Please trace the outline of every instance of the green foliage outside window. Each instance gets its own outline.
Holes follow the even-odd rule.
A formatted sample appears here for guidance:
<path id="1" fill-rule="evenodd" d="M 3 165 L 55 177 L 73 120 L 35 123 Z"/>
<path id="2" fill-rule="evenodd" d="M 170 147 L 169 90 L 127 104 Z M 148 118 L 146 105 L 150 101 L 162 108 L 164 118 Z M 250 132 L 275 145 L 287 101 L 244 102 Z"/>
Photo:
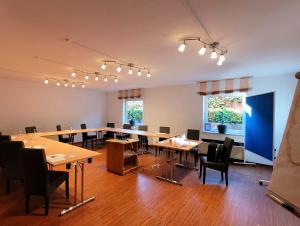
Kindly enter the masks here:
<path id="1" fill-rule="evenodd" d="M 143 101 L 128 101 L 127 104 L 127 115 L 128 121 L 131 120 L 135 121 L 136 122 L 142 122 L 143 120 Z"/>

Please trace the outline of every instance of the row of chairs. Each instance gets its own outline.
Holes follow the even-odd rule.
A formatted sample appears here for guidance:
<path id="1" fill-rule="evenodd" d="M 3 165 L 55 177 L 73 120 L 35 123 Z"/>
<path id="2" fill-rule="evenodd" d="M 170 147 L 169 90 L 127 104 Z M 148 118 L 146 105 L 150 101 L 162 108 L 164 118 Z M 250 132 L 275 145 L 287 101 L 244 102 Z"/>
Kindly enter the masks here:
<path id="1" fill-rule="evenodd" d="M 25 148 L 23 141 L 11 141 L 11 136 L 7 136 L 0 134 L 0 161 L 3 175 L 6 181 L 6 194 L 10 194 L 10 187 L 11 181 L 19 180 L 24 185 L 25 205 L 25 212 L 29 213 L 30 196 L 43 196 L 45 203 L 45 215 L 48 215 L 49 203 L 49 199 L 52 193 L 63 183 L 65 183 L 66 197 L 68 200 L 69 196 L 69 176 L 68 172 L 60 171 L 48 170 L 45 153 L 44 149 L 35 149 Z"/>

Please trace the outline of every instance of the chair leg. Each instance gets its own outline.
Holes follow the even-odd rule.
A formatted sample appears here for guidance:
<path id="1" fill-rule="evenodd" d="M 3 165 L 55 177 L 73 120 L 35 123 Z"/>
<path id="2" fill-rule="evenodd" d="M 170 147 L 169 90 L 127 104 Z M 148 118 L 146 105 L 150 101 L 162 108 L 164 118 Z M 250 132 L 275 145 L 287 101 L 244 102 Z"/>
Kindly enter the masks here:
<path id="1" fill-rule="evenodd" d="M 45 215 L 47 216 L 48 215 L 49 205 L 49 200 L 48 196 L 45 196 Z"/>
<path id="2" fill-rule="evenodd" d="M 25 195 L 25 212 L 28 213 L 29 213 L 29 208 L 30 196 L 29 195 Z"/>
<path id="3" fill-rule="evenodd" d="M 188 160 L 188 152 L 184 153 L 186 154 L 186 163 Z"/>
<path id="4" fill-rule="evenodd" d="M 223 172 L 221 170 L 221 178 L 222 182 L 224 178 L 223 176 Z"/>
<path id="5" fill-rule="evenodd" d="M 180 157 L 180 165 L 182 162 L 182 151 L 179 151 Z"/>
<path id="6" fill-rule="evenodd" d="M 194 153 L 194 157 L 195 167 L 197 166 L 198 160 L 198 153 Z"/>
<path id="7" fill-rule="evenodd" d="M 6 194 L 7 196 L 10 192 L 10 180 L 6 180 Z"/>
<path id="8" fill-rule="evenodd" d="M 228 187 L 228 172 L 225 172 L 226 187 L 227 185 Z"/>
<path id="9" fill-rule="evenodd" d="M 206 168 L 203 164 L 203 184 L 205 184 L 206 174 Z"/>
<path id="10" fill-rule="evenodd" d="M 202 172 L 202 165 L 200 160 L 199 171 L 199 178 L 201 178 Z"/>
<path id="11" fill-rule="evenodd" d="M 94 147 L 94 143 L 92 138 L 91 143 L 92 141 L 92 149 Z"/>
<path id="12" fill-rule="evenodd" d="M 84 143 L 85 141 L 83 139 L 82 144 L 82 148 L 84 148 Z"/>
<path id="13" fill-rule="evenodd" d="M 65 183 L 66 197 L 68 200 L 69 198 L 69 179 L 70 178 L 66 179 Z"/>

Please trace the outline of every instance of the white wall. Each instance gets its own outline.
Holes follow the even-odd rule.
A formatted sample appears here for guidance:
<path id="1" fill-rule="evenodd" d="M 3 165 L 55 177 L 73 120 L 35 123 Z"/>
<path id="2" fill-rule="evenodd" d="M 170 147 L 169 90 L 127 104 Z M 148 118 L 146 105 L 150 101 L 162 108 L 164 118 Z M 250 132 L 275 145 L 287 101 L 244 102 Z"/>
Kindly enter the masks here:
<path id="1" fill-rule="evenodd" d="M 0 130 L 4 133 L 15 134 L 20 130 L 24 131 L 25 126 L 36 126 L 38 131 L 52 131 L 56 130 L 56 125 L 61 124 L 64 129 L 69 129 L 71 125 L 74 129 L 79 128 L 81 123 L 86 123 L 88 127 L 98 127 L 104 125 L 106 121 L 106 96 L 103 92 L 79 88 L 72 88 L 58 87 L 51 85 L 46 85 L 32 82 L 16 81 L 12 80 L 0 79 L 0 95 L 1 99 L 0 118 Z"/>
<path id="2" fill-rule="evenodd" d="M 191 85 L 187 85 L 163 87 L 144 89 L 144 121 L 149 127 L 149 131 L 158 131 L 159 126 L 171 126 L 171 134 L 179 134 L 186 133 L 187 128 L 193 128 L 202 130 L 202 120 L 203 104 L 202 97 L 197 94 L 198 87 L 195 83 Z M 278 149 L 285 126 L 295 87 L 296 81 L 293 74 L 289 76 L 267 77 L 253 78 L 253 90 L 247 95 L 253 95 L 275 91 L 275 125 L 274 140 L 275 148 Z M 107 93 L 107 120 L 110 122 L 115 122 L 118 128 L 122 125 L 122 109 L 123 107 L 122 100 L 117 100 L 117 92 Z M 262 159 L 257 156 L 247 153 L 247 160 L 267 164 L 271 163 Z M 224 139 L 225 135 L 206 133 L 202 133 L 201 138 Z M 231 136 L 237 141 L 243 142 L 245 137 L 239 136 Z"/>

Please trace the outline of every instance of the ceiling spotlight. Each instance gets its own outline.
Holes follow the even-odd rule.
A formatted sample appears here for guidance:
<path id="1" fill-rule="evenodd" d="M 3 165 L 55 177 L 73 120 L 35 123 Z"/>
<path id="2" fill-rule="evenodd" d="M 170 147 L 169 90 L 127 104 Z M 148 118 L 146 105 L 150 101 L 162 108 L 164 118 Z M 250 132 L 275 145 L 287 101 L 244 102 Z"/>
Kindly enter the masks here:
<path id="1" fill-rule="evenodd" d="M 148 71 L 147 75 L 145 76 L 148 78 L 152 77 L 151 76 L 150 72 Z"/>
<path id="2" fill-rule="evenodd" d="M 216 59 L 217 58 L 217 54 L 215 50 L 214 48 L 211 54 L 211 59 Z"/>
<path id="3" fill-rule="evenodd" d="M 56 85 L 59 86 L 60 86 L 60 82 L 57 82 Z"/>
<path id="4" fill-rule="evenodd" d="M 105 63 L 101 65 L 101 67 L 104 71 L 105 70 L 107 65 L 105 64 L 107 63 Z"/>
<path id="5" fill-rule="evenodd" d="M 222 52 L 219 58 L 219 62 L 220 61 L 224 62 L 225 60 L 225 56 L 223 52 Z"/>
<path id="6" fill-rule="evenodd" d="M 115 76 L 114 82 L 117 83 L 118 82 L 118 78 L 116 77 Z"/>
<path id="7" fill-rule="evenodd" d="M 140 70 L 140 68 L 137 74 L 139 76 L 143 75 L 142 74 Z"/>
<path id="8" fill-rule="evenodd" d="M 121 65 L 119 65 L 116 70 L 116 71 L 120 73 L 122 70 L 122 69 Z"/>
<path id="9" fill-rule="evenodd" d="M 73 76 L 71 77 L 76 77 L 76 73 L 74 72 L 73 71 L 71 75 Z"/>
<path id="10" fill-rule="evenodd" d="M 104 82 L 108 82 L 108 80 L 106 76 L 105 75 Z"/>
<path id="11" fill-rule="evenodd" d="M 185 46 L 185 41 L 183 41 L 183 42 L 178 48 L 179 53 L 180 52 L 184 52 L 186 45 Z"/>
<path id="12" fill-rule="evenodd" d="M 67 87 L 68 87 L 68 83 L 65 83 L 64 86 Z"/>
<path id="13" fill-rule="evenodd" d="M 217 63 L 218 66 L 221 66 L 223 63 L 223 61 L 219 59 Z"/>
<path id="14" fill-rule="evenodd" d="M 73 83 L 71 87 L 74 88 L 75 88 L 75 84 Z"/>
<path id="15" fill-rule="evenodd" d="M 97 75 L 95 78 L 95 81 L 98 81 L 99 79 L 99 77 Z"/>
<path id="16" fill-rule="evenodd" d="M 47 79 L 45 79 L 44 83 L 47 85 L 49 82 L 49 80 Z"/>
<path id="17" fill-rule="evenodd" d="M 132 75 L 133 73 L 133 71 L 131 67 L 128 72 L 128 74 Z"/>
<path id="18" fill-rule="evenodd" d="M 85 77 L 86 81 L 87 80 L 89 79 L 89 75 L 87 74 Z"/>
<path id="19" fill-rule="evenodd" d="M 83 84 L 80 86 L 83 88 L 85 88 L 85 85 Z"/>
<path id="20" fill-rule="evenodd" d="M 206 51 L 206 45 L 204 44 L 203 46 L 198 52 L 199 55 L 204 55 Z"/>

